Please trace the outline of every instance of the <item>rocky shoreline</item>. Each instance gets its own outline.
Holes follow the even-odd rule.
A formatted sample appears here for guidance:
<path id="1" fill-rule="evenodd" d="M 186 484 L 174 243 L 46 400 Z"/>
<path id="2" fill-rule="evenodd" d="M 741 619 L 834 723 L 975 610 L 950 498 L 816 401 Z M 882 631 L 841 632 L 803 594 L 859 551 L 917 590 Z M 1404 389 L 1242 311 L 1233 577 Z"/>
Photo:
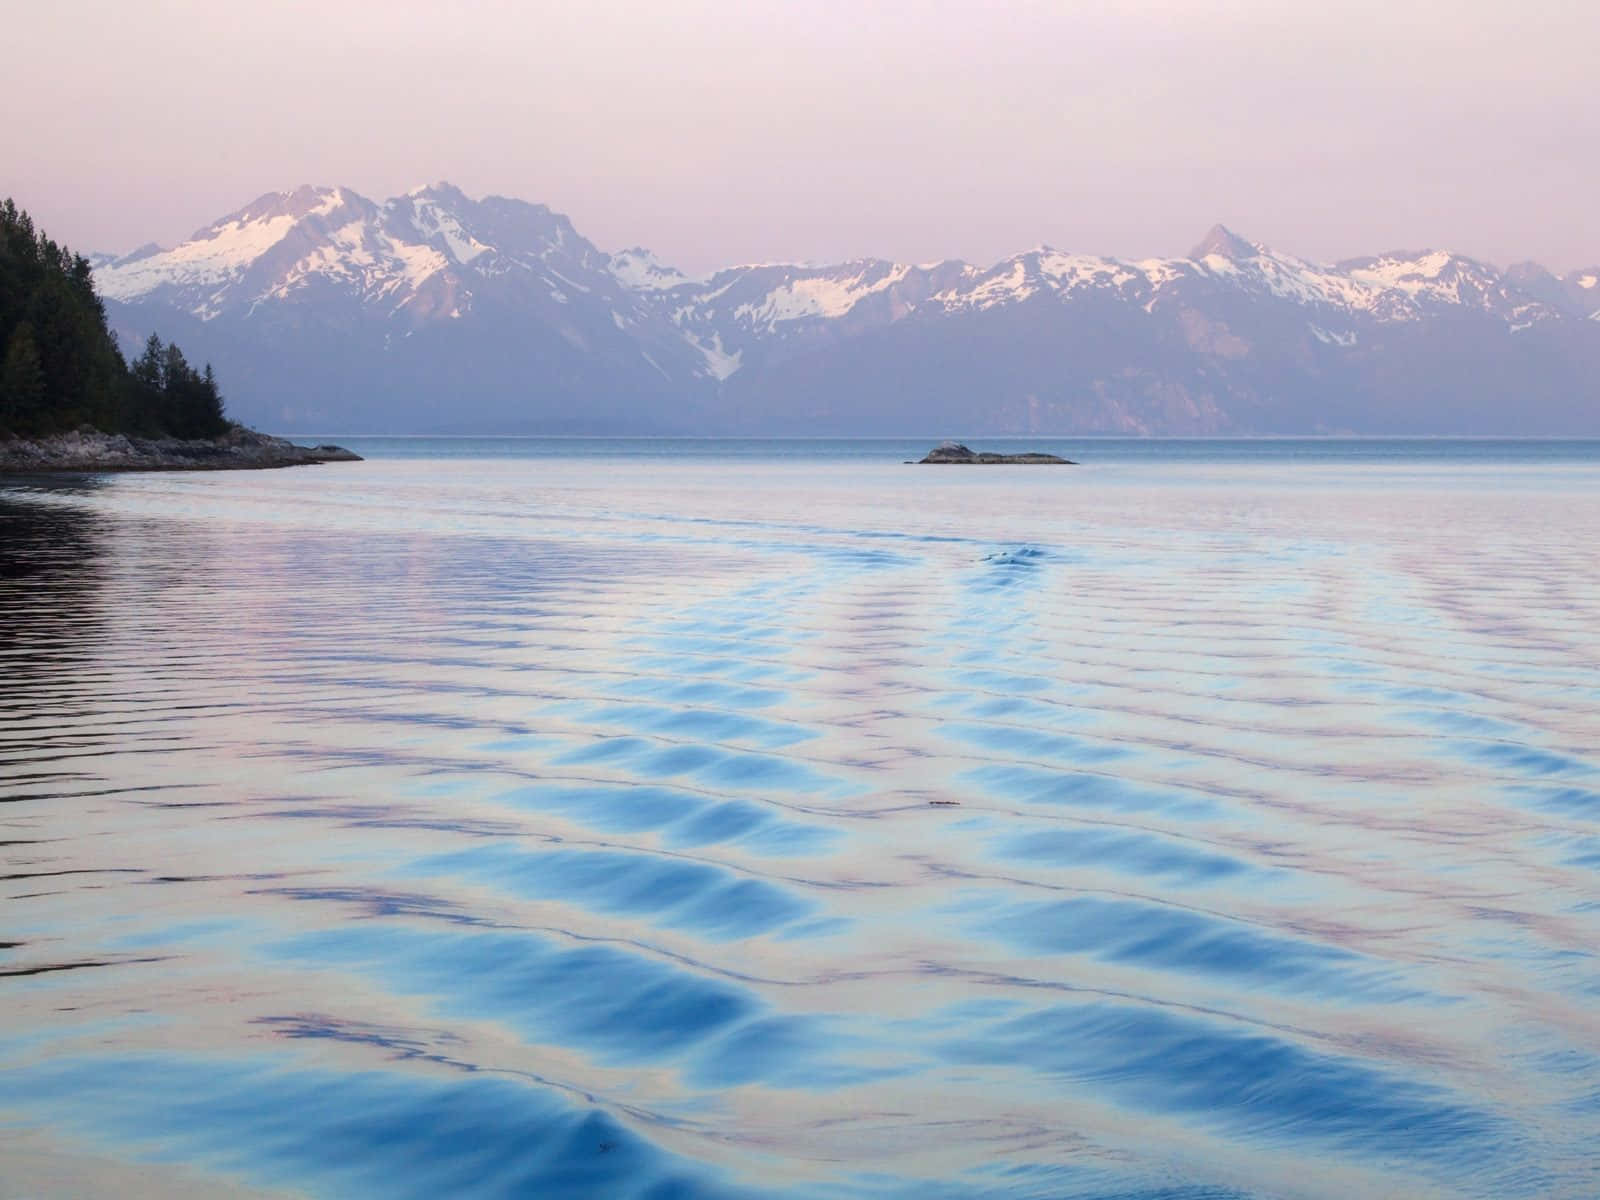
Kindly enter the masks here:
<path id="1" fill-rule="evenodd" d="M 214 439 L 141 438 L 86 429 L 36 438 L 0 438 L 0 473 L 265 469 L 335 462 L 362 461 L 359 455 L 335 445 L 308 447 L 239 426 Z"/>
<path id="2" fill-rule="evenodd" d="M 992 452 L 976 452 L 959 443 L 947 441 L 930 451 L 922 460 L 918 460 L 919 464 L 965 464 L 1078 465 L 1073 461 L 1043 452 L 1027 452 L 1015 454 L 1004 454 Z"/>

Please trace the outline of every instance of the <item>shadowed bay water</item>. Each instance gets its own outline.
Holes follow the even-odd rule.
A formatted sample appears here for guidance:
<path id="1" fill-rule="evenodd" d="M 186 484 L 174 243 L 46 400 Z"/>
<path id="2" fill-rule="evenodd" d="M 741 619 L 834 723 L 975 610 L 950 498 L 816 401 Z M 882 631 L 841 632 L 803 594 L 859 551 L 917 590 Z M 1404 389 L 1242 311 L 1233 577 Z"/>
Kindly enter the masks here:
<path id="1" fill-rule="evenodd" d="M 1083 461 L 1081 468 L 908 468 L 928 444 L 342 439 L 369 462 L 314 470 L 13 480 L 0 487 L 0 1196 L 1108 1197 L 1596 1196 L 1600 1137 L 1600 446 L 1590 442 L 1029 442 Z"/>

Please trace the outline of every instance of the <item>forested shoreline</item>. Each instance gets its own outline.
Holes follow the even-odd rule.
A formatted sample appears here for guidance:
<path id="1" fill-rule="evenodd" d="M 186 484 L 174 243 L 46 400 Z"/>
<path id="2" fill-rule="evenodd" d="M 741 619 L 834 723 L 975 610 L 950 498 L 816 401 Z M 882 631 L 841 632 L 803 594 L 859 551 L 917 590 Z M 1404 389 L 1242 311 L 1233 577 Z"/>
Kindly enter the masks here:
<path id="1" fill-rule="evenodd" d="M 0 438 L 45 436 L 87 427 L 106 433 L 189 439 L 217 438 L 231 429 L 210 364 L 198 370 L 188 363 L 180 348 L 152 334 L 138 358 L 129 365 L 108 325 L 104 306 L 94 287 L 90 262 L 37 230 L 29 215 L 8 198 L 0 207 Z"/>

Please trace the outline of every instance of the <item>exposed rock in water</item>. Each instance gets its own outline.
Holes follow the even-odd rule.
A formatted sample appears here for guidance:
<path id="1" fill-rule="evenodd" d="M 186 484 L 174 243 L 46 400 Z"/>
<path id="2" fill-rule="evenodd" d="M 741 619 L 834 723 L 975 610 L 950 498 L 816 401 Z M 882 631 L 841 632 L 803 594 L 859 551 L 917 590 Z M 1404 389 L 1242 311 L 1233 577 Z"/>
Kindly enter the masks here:
<path id="1" fill-rule="evenodd" d="M 0 472 L 171 470 L 216 470 L 273 468 L 333 462 L 362 461 L 359 455 L 332 444 L 307 447 L 238 426 L 215 439 L 138 438 L 122 434 L 109 434 L 85 428 L 73 432 L 34 438 L 0 438 Z"/>
<path id="2" fill-rule="evenodd" d="M 1076 465 L 1073 461 L 1049 454 L 1037 452 L 1028 452 L 1016 454 L 1004 454 L 989 452 L 976 452 L 957 442 L 945 441 L 929 452 L 919 463 L 952 464 L 1045 464 Z"/>

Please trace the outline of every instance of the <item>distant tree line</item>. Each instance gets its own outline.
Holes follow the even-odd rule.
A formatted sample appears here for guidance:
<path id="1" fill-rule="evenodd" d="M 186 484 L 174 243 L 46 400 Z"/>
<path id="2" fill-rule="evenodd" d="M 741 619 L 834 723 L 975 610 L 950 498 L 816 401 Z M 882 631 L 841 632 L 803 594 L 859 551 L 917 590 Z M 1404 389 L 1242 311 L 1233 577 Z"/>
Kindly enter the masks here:
<path id="1" fill-rule="evenodd" d="M 8 198 L 0 208 L 0 436 L 49 434 L 88 425 L 101 430 L 145 436 L 212 437 L 230 428 L 210 365 L 196 372 L 175 344 L 164 344 L 153 334 L 131 367 L 126 363 L 107 324 L 104 304 L 94 290 L 90 262 L 36 231 L 28 214 Z"/>

